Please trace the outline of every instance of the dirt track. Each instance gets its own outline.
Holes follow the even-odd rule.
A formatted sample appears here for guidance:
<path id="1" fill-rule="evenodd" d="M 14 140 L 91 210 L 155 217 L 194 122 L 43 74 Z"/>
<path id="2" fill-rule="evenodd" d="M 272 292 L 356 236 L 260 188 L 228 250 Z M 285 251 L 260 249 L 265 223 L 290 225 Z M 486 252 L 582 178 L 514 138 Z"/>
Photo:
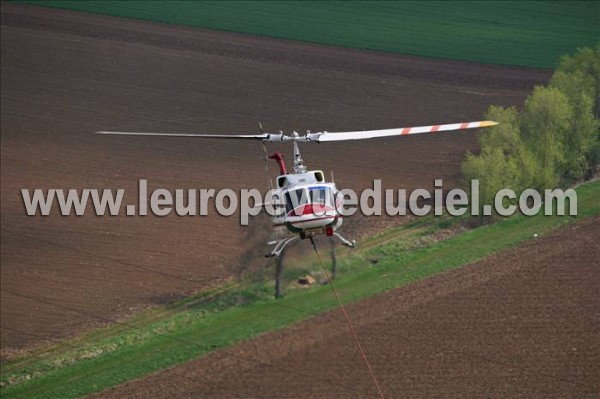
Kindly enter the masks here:
<path id="1" fill-rule="evenodd" d="M 351 305 L 347 308 L 387 397 L 458 397 L 597 398 L 600 391 L 600 316 L 598 312 L 600 271 L 600 218 L 596 217 L 573 225 L 472 265 Z M 378 397 L 339 311 L 333 311 L 277 332 L 273 332 L 231 348 L 105 392 L 99 397 L 216 397 L 220 398 L 247 397 L 278 398 L 331 397 Z"/>
<path id="2" fill-rule="evenodd" d="M 146 140 L 98 136 L 91 133 L 101 129 L 226 133 L 254 133 L 258 119 L 269 130 L 339 130 L 394 127 L 479 119 L 490 104 L 521 104 L 528 91 L 550 75 L 545 71 L 444 62 L 198 30 L 2 3 L 1 48 L 1 272 L 2 354 L 68 336 L 155 303 L 161 303 L 208 286 L 230 275 L 229 265 L 235 265 L 246 248 L 261 244 L 243 241 L 244 232 L 232 217 L 118 217 L 72 216 L 26 217 L 20 193 L 21 188 L 126 188 L 125 203 L 136 203 L 137 179 L 147 178 L 151 188 L 229 188 L 264 187 L 260 146 L 252 143 L 193 142 L 173 139 Z M 475 133 L 460 133 L 305 148 L 304 157 L 309 166 L 335 171 L 337 185 L 358 189 L 370 186 L 372 178 L 382 178 L 386 186 L 412 188 L 421 183 L 431 186 L 434 178 L 443 178 L 448 187 L 459 178 L 459 165 L 465 151 L 477 149 Z"/>

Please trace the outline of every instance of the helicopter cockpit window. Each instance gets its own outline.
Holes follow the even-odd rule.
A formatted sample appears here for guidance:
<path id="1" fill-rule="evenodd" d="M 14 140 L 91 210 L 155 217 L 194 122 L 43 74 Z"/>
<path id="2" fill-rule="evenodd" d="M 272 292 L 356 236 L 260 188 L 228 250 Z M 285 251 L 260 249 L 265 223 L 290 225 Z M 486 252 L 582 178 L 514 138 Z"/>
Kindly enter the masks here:
<path id="1" fill-rule="evenodd" d="M 332 206 L 333 202 L 333 195 L 330 188 L 322 187 L 316 187 L 310 189 L 311 202 L 322 205 L 328 205 Z"/>
<path id="2" fill-rule="evenodd" d="M 298 189 L 296 190 L 291 190 L 285 193 L 286 212 L 288 213 L 292 211 L 296 207 L 307 204 L 308 202 L 308 196 L 305 189 Z"/>

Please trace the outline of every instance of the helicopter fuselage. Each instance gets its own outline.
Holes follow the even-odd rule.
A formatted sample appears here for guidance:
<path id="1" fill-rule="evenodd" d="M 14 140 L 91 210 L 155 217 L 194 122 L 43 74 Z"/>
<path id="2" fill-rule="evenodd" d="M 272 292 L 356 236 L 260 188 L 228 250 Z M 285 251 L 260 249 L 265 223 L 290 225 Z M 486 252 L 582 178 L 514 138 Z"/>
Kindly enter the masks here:
<path id="1" fill-rule="evenodd" d="M 334 183 L 324 181 L 323 171 L 308 171 L 304 173 L 280 175 L 277 179 L 278 191 L 274 194 L 275 204 L 279 211 L 272 219 L 274 227 L 284 226 L 291 232 L 304 236 L 308 234 L 323 234 L 332 235 L 342 225 L 343 217 L 340 212 L 342 204 L 337 195 L 338 191 Z"/>

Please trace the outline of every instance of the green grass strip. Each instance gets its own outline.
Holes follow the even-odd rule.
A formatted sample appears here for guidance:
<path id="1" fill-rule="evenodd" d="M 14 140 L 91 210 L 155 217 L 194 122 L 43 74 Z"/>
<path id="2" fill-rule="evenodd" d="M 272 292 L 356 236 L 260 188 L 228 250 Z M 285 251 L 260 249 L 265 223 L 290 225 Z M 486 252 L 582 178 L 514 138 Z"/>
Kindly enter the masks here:
<path id="1" fill-rule="evenodd" d="M 472 61 L 484 63 L 547 68 L 555 68 L 561 55 L 574 53 L 577 47 L 594 46 L 600 38 L 600 7 L 597 1 L 340 1 L 147 1 L 27 1 L 38 5 L 194 27 L 229 31 L 353 48 L 366 49 L 436 58 Z"/>
<path id="2" fill-rule="evenodd" d="M 271 298 L 272 281 L 231 283 L 210 292 L 206 292 L 172 305 L 151 310 L 121 325 L 114 325 L 98 330 L 78 339 L 67 341 L 47 351 L 16 360 L 2 366 L 2 398 L 71 398 L 99 391 L 206 354 L 217 349 L 228 347 L 266 332 L 286 327 L 291 324 L 335 308 L 336 303 L 328 286 L 314 286 L 309 289 L 288 290 L 287 297 L 276 301 Z M 439 218 L 421 219 L 405 227 L 392 229 L 373 239 L 384 243 L 342 258 L 341 270 L 336 285 L 345 303 L 360 300 L 481 259 L 496 252 L 510 248 L 532 238 L 533 234 L 543 235 L 558 227 L 573 221 L 600 214 L 600 181 L 577 187 L 579 216 L 514 216 L 489 225 L 466 231 L 447 240 L 427 245 L 406 246 L 402 244 L 420 241 L 430 233 L 449 225 L 448 219 Z M 369 260 L 375 257 L 379 260 L 373 265 Z"/>

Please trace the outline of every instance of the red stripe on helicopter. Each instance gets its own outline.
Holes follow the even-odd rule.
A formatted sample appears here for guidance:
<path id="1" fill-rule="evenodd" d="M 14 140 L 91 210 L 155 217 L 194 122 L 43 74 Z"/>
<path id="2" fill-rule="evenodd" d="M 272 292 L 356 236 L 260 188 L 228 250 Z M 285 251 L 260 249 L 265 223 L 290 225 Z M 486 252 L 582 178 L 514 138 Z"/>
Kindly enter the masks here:
<path id="1" fill-rule="evenodd" d="M 287 214 L 288 217 L 299 217 L 299 216 L 315 214 L 320 215 L 324 215 L 326 212 L 335 211 L 335 209 L 329 206 L 325 206 L 320 204 L 313 204 L 309 203 L 296 208 Z"/>
<path id="2" fill-rule="evenodd" d="M 460 125 L 460 129 L 464 129 L 468 128 L 469 123 L 463 123 Z"/>
<path id="3" fill-rule="evenodd" d="M 431 127 L 433 128 L 429 131 L 432 132 L 437 132 L 439 130 L 440 126 L 441 125 L 436 125 Z"/>
<path id="4" fill-rule="evenodd" d="M 403 130 L 402 128 L 401 134 L 404 135 L 408 135 L 410 132 L 411 128 L 404 128 Z"/>

